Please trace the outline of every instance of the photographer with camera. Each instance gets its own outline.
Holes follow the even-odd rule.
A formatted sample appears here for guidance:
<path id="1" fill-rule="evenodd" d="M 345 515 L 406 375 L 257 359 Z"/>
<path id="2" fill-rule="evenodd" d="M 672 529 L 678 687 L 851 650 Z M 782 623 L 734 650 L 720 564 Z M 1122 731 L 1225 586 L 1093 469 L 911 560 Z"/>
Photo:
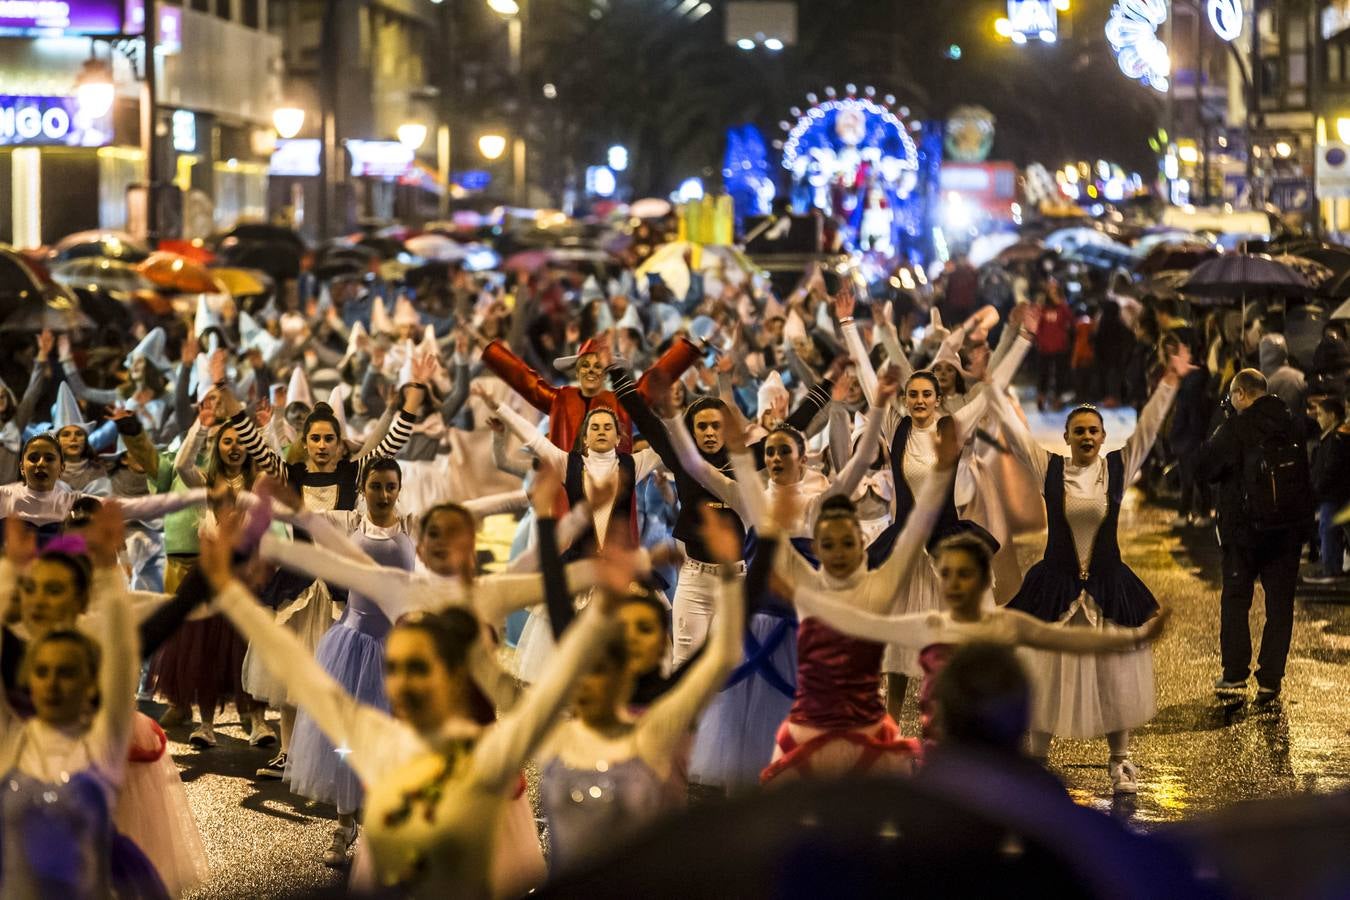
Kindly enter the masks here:
<path id="1" fill-rule="evenodd" d="M 1243 369 L 1234 376 L 1223 404 L 1225 418 L 1199 452 L 1199 478 L 1218 483 L 1218 528 L 1223 557 L 1220 639 L 1223 674 L 1214 686 L 1218 696 L 1245 696 L 1252 652 L 1248 617 L 1256 581 L 1259 577 L 1265 593 L 1265 621 L 1256 673 L 1258 702 L 1271 702 L 1279 697 L 1292 632 L 1294 596 L 1302 547 L 1312 520 L 1312 489 L 1305 449 L 1296 438 L 1294 421 L 1285 403 L 1269 392 L 1266 379 L 1257 369 Z"/>

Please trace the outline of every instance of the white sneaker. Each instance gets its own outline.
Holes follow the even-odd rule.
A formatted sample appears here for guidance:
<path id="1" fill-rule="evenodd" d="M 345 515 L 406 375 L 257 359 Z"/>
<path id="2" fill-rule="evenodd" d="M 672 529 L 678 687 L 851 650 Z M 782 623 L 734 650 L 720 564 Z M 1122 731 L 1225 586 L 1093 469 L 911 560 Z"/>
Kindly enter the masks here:
<path id="1" fill-rule="evenodd" d="M 1109 770 L 1114 794 L 1136 794 L 1138 790 L 1137 780 L 1138 768 L 1129 758 L 1121 760 L 1112 760 L 1109 765 Z"/>
<path id="2" fill-rule="evenodd" d="M 255 721 L 249 738 L 249 744 L 253 747 L 264 747 L 276 745 L 277 739 L 276 733 L 270 724 L 264 721 Z"/>
<path id="3" fill-rule="evenodd" d="M 193 747 L 199 749 L 207 749 L 217 746 L 217 741 L 212 724 L 203 723 L 197 729 L 193 731 L 189 738 L 189 744 Z"/>

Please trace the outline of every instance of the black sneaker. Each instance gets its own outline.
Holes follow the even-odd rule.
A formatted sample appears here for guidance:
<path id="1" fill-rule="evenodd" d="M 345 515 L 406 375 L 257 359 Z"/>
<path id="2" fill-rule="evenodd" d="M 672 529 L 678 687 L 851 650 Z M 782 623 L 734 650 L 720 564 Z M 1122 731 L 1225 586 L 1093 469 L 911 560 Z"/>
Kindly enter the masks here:
<path id="1" fill-rule="evenodd" d="M 1279 700 L 1281 693 L 1280 687 L 1271 688 L 1269 687 L 1258 687 L 1255 698 L 1255 703 L 1262 705 L 1270 704 Z"/>
<path id="2" fill-rule="evenodd" d="M 259 768 L 256 772 L 256 777 L 260 779 L 279 780 L 283 780 L 287 759 L 287 753 L 281 752 L 264 766 Z"/>
<path id="3" fill-rule="evenodd" d="M 1246 681 L 1230 681 L 1220 678 L 1214 684 L 1214 690 L 1216 695 L 1222 697 L 1229 697 L 1245 695 L 1247 687 Z"/>

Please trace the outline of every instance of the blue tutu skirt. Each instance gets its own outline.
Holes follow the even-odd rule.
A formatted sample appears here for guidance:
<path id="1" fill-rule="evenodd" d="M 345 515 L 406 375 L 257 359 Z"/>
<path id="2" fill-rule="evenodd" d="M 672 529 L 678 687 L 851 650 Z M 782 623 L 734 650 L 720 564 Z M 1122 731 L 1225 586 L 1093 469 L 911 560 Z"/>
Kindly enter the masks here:
<path id="1" fill-rule="evenodd" d="M 288 757 L 285 776 L 293 792 L 316 801 L 333 804 L 341 815 L 354 813 L 361 808 L 363 789 L 357 776 L 347 765 L 333 744 L 301 707 L 297 716 Z M 316 650 L 316 660 L 350 695 L 360 702 L 387 712 L 389 708 L 384 685 L 384 641 L 339 623 L 327 631 L 321 639 Z"/>
<path id="2" fill-rule="evenodd" d="M 777 729 L 788 715 L 794 696 L 782 688 L 795 686 L 797 655 L 796 626 L 794 622 L 762 614 L 754 614 L 748 622 L 748 631 L 756 643 L 763 645 L 781 628 L 785 629 L 776 647 L 746 677 L 717 694 L 699 721 L 689 768 L 689 781 L 697 784 L 722 787 L 734 792 L 759 786 L 761 771 L 770 763 L 774 750 Z M 770 680 L 762 669 L 770 666 L 777 677 Z"/>

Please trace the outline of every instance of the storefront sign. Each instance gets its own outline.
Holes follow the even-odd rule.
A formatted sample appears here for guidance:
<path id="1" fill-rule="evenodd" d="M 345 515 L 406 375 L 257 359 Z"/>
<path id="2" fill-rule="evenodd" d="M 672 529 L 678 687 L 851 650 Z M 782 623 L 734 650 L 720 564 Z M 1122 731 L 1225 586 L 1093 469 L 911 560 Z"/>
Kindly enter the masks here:
<path id="1" fill-rule="evenodd" d="M 1324 198 L 1350 198 L 1350 145 L 1332 141 L 1327 146 L 1318 148 L 1316 171 L 1316 188 L 1318 195 Z"/>
<path id="2" fill-rule="evenodd" d="M 76 99 L 72 97 L 31 97 L 0 95 L 0 146 L 52 146 L 98 147 L 111 143 L 112 131 L 111 115 L 94 121 L 81 113 Z"/>
<path id="3" fill-rule="evenodd" d="M 351 157 L 351 175 L 357 177 L 367 177 L 395 179 L 405 176 L 413 164 L 415 156 L 414 151 L 398 141 L 373 141 L 347 140 L 346 145 Z"/>
<path id="4" fill-rule="evenodd" d="M 278 140 L 270 161 L 269 174 L 276 176 L 293 177 L 317 177 L 320 173 L 320 159 L 321 143 L 319 139 L 292 139 L 290 140 Z"/>
<path id="5" fill-rule="evenodd" d="M 1052 43 L 1058 38 L 1058 14 L 1053 0 L 1007 0 L 1007 16 L 1011 29 L 1011 33 Z"/>
<path id="6" fill-rule="evenodd" d="M 0 34 L 14 35 L 45 34 L 57 31 L 73 35 L 89 35 L 120 34 L 123 28 L 123 0 L 0 0 Z"/>

